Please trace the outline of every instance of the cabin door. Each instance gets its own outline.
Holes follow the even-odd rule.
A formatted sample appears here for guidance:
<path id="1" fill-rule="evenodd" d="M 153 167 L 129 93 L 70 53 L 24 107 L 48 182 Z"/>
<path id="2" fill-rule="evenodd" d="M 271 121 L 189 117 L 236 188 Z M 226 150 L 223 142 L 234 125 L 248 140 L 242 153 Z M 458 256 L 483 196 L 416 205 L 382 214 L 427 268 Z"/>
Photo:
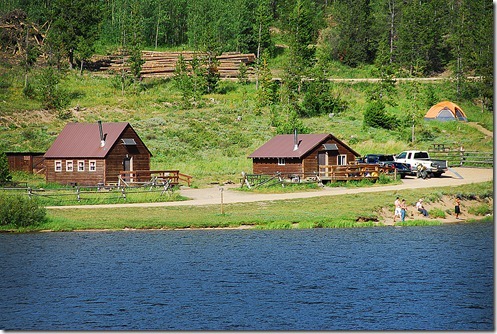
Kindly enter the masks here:
<path id="1" fill-rule="evenodd" d="M 132 171 L 133 169 L 132 162 L 132 158 L 128 157 L 125 157 L 123 161 L 123 171 Z M 128 173 L 124 175 L 124 181 L 127 182 L 132 182 L 133 180 L 130 174 Z"/>
<path id="2" fill-rule="evenodd" d="M 319 174 L 323 176 L 325 175 L 322 173 L 326 173 L 326 168 L 322 168 L 321 166 L 329 165 L 328 164 L 328 155 L 326 151 L 324 151 L 318 153 L 318 166 Z"/>

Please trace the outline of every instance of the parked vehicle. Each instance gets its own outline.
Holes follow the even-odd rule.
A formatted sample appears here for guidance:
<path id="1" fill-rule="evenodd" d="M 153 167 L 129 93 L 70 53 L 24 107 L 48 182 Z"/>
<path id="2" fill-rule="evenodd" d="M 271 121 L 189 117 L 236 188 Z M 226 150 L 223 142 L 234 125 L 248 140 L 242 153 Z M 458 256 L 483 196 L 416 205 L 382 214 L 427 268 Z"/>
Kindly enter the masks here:
<path id="1" fill-rule="evenodd" d="M 384 154 L 368 154 L 358 161 L 361 161 L 359 162 L 377 164 L 383 167 L 388 167 L 392 169 L 395 169 L 402 179 L 407 175 L 411 175 L 411 167 L 407 164 L 395 161 L 394 155 Z"/>
<path id="2" fill-rule="evenodd" d="M 432 176 L 439 177 L 448 170 L 446 160 L 439 160 L 431 159 L 428 152 L 424 151 L 411 150 L 409 151 L 405 151 L 395 156 L 395 161 L 409 164 L 411 169 L 411 175 L 418 175 L 418 165 L 422 165 L 424 170 L 426 171 L 427 175 Z"/>

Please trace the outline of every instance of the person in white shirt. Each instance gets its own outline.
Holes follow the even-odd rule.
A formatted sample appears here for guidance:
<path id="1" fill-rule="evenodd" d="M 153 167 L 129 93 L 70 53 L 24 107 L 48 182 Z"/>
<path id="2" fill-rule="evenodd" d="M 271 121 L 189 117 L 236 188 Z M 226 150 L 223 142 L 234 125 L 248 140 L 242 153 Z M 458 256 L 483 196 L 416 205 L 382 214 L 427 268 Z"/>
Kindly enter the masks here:
<path id="1" fill-rule="evenodd" d="M 397 217 L 400 218 L 401 218 L 401 202 L 399 198 L 400 197 L 397 197 L 394 203 L 395 207 L 394 215 L 393 220 L 394 224 L 395 222 Z"/>
<path id="2" fill-rule="evenodd" d="M 416 209 L 426 217 L 427 215 L 428 217 L 428 213 L 426 209 L 424 208 L 423 203 L 423 199 L 419 199 L 417 203 L 416 204 Z"/>

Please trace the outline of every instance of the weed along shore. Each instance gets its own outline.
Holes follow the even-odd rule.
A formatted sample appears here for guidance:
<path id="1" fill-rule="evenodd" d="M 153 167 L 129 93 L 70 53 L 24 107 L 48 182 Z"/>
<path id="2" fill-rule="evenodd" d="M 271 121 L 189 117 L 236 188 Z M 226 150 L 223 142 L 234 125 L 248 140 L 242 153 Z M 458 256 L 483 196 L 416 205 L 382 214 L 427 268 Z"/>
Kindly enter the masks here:
<path id="1" fill-rule="evenodd" d="M 234 185 L 224 190 L 222 203 L 219 187 L 200 189 L 182 189 L 180 193 L 191 200 L 176 202 L 165 202 L 52 207 L 46 208 L 49 221 L 32 229 L 39 231 L 65 231 L 157 229 L 243 228 L 277 229 L 343 227 L 386 226 L 393 226 L 393 203 L 396 197 L 405 198 L 408 205 L 407 222 L 401 223 L 397 221 L 394 225 L 426 225 L 467 222 L 493 219 L 493 170 L 485 169 L 460 168 L 455 171 L 459 177 L 454 174 L 428 180 L 409 178 L 404 179 L 401 184 L 358 188 L 337 188 L 325 187 L 316 191 L 270 194 L 264 194 L 238 191 Z M 426 218 L 418 214 L 413 206 L 419 198 L 424 198 L 425 205 L 431 214 Z M 457 196 L 461 197 L 462 214 L 459 219 L 455 219 L 453 202 Z"/>

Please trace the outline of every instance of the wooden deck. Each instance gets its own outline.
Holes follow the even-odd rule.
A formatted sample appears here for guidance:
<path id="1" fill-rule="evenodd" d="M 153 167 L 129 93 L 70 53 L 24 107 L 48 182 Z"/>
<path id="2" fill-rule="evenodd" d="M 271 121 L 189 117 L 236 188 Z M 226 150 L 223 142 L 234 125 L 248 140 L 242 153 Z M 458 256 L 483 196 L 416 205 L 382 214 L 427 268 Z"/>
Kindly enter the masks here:
<path id="1" fill-rule="evenodd" d="M 323 181 L 338 181 L 361 180 L 365 178 L 375 180 L 379 178 L 380 174 L 389 174 L 396 171 L 394 168 L 382 167 L 376 164 L 351 164 L 347 165 L 319 165 L 319 178 Z"/>
<path id="2" fill-rule="evenodd" d="M 160 186 L 166 184 L 166 183 L 171 186 L 178 185 L 182 182 L 190 186 L 193 177 L 179 172 L 179 170 L 138 170 L 136 171 L 121 171 L 119 175 L 118 187 L 127 186 Z"/>
<path id="3" fill-rule="evenodd" d="M 243 187 L 245 184 L 248 188 L 255 187 L 265 184 L 279 183 L 283 184 L 288 182 L 295 183 L 324 182 L 346 181 L 367 179 L 372 180 L 377 180 L 381 174 L 390 175 L 396 178 L 396 169 L 389 167 L 383 167 L 376 164 L 366 164 L 352 163 L 347 165 L 319 165 L 319 172 L 311 173 L 282 173 L 278 172 L 274 174 L 250 174 L 242 173 L 242 177 L 240 181 Z"/>

